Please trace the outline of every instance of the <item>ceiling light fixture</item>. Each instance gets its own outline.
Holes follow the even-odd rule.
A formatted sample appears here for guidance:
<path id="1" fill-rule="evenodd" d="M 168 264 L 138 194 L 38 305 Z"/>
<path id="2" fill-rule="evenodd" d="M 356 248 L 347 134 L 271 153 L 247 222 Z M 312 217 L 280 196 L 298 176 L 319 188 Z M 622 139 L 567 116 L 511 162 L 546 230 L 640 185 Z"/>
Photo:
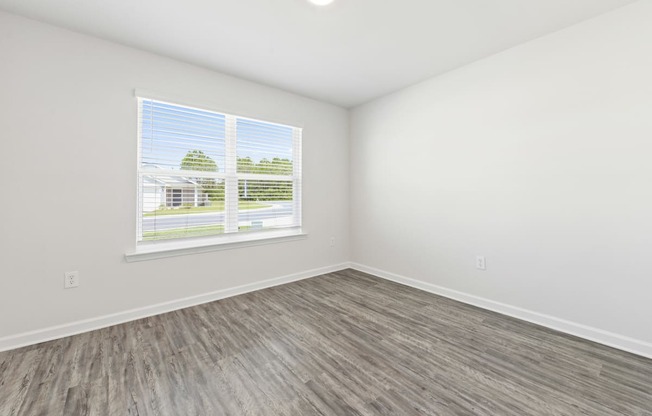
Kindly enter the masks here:
<path id="1" fill-rule="evenodd" d="M 328 5 L 334 1 L 332 0 L 309 0 L 312 4 L 320 6 L 324 6 Z"/>

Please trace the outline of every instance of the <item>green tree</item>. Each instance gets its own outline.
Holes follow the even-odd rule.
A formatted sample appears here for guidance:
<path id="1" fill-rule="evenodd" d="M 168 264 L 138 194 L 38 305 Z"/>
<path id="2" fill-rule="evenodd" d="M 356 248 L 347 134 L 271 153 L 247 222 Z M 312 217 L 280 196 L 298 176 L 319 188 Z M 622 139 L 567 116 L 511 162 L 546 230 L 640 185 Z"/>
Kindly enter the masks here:
<path id="1" fill-rule="evenodd" d="M 289 159 L 274 157 L 271 163 L 273 167 L 273 173 L 281 175 L 292 175 L 293 169 L 292 163 Z"/>
<path id="2" fill-rule="evenodd" d="M 253 173 L 255 170 L 255 164 L 251 158 L 247 156 L 243 158 L 238 156 L 237 161 L 237 172 L 240 173 Z"/>
<path id="3" fill-rule="evenodd" d="M 202 171 L 215 172 L 219 169 L 216 163 L 210 156 L 206 155 L 203 151 L 199 150 L 190 150 L 184 157 L 181 162 L 181 170 L 187 170 Z"/>
<path id="4" fill-rule="evenodd" d="M 217 172 L 218 168 L 217 163 L 209 156 L 200 150 L 190 150 L 183 158 L 180 165 L 181 170 L 185 170 L 207 172 Z M 202 187 L 202 191 L 208 195 L 209 200 L 214 201 L 220 201 L 224 200 L 224 185 L 223 181 L 212 178 L 207 178 L 195 177 L 191 179 Z"/>
<path id="5" fill-rule="evenodd" d="M 292 182 L 282 181 L 275 181 L 265 180 L 250 179 L 239 181 L 239 200 L 262 201 L 292 200 L 293 194 Z M 250 157 L 238 157 L 237 162 L 237 169 L 238 173 L 250 173 L 270 175 L 292 175 L 293 171 L 292 161 L 288 159 L 275 157 L 271 160 L 264 158 L 257 163 L 253 161 Z"/>

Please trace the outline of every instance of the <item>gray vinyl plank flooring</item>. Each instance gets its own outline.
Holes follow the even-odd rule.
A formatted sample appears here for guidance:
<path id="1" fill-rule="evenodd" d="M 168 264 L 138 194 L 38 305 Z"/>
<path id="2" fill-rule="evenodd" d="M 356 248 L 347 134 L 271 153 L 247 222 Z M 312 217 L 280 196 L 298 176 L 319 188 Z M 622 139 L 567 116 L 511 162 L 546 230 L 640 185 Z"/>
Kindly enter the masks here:
<path id="1" fill-rule="evenodd" d="M 19 415 L 364 415 L 623 415 L 652 416 L 652 364 L 651 360 L 354 271 L 346 270 L 28 347 L 0 353 L 0 416 Z"/>

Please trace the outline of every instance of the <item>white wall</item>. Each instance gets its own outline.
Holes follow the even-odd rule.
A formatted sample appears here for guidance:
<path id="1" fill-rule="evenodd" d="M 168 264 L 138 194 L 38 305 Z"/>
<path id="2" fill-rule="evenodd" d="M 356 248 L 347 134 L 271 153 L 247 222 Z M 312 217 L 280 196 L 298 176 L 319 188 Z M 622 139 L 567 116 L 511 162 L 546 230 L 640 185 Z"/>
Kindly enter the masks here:
<path id="1" fill-rule="evenodd" d="M 652 344 L 652 63 L 652 2 L 646 0 L 518 47 L 354 109 L 351 120 L 351 190 L 352 260 L 380 270 L 598 329 Z M 486 255 L 488 269 L 482 273 L 474 268 L 475 255 Z"/>
<path id="2" fill-rule="evenodd" d="M 0 176 L 2 199 L 0 206 L 0 338 L 59 325 L 341 263 L 348 260 L 348 115 L 346 110 L 144 52 L 78 34 L 0 12 Z M 135 248 L 136 206 L 136 142 L 137 118 L 134 88 L 215 104 L 221 110 L 262 119 L 303 126 L 304 225 L 310 236 L 307 240 L 127 264 L 122 256 Z M 81 287 L 71 290 L 63 290 L 63 272 L 69 270 L 81 271 Z M 329 247 L 330 236 L 336 237 L 336 247 Z"/>
<path id="3" fill-rule="evenodd" d="M 351 116 L 351 144 L 347 143 L 348 119 L 346 110 L 185 64 L 0 12 L 0 182 L 3 186 L 0 207 L 0 338 L 283 276 L 338 264 L 349 260 L 451 289 L 651 343 L 652 289 L 652 162 L 652 52 L 652 2 L 647 0 L 487 59 L 355 109 Z M 304 224 L 310 235 L 308 240 L 126 264 L 123 254 L 134 249 L 135 209 L 136 109 L 133 88 L 215 104 L 223 111 L 304 126 Z M 80 270 L 81 288 L 63 290 L 63 271 Z M 488 271 L 474 269 L 475 254 L 487 255 Z M 329 237 L 336 237 L 336 248 L 329 248 Z M 352 246 L 349 250 L 349 214 Z"/>

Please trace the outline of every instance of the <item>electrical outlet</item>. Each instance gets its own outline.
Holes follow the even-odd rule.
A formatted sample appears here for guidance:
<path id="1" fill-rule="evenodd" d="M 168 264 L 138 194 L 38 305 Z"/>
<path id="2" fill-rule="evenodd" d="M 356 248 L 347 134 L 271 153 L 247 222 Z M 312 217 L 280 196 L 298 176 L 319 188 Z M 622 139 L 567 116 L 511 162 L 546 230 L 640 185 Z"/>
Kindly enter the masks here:
<path id="1" fill-rule="evenodd" d="M 480 270 L 486 270 L 486 260 L 484 256 L 476 256 L 476 268 Z"/>
<path id="2" fill-rule="evenodd" d="M 72 271 L 68 272 L 65 272 L 64 288 L 66 289 L 75 288 L 79 286 L 79 272 L 77 271 Z"/>
<path id="3" fill-rule="evenodd" d="M 335 237 L 331 237 L 330 240 L 330 247 L 334 247 L 335 245 Z"/>

